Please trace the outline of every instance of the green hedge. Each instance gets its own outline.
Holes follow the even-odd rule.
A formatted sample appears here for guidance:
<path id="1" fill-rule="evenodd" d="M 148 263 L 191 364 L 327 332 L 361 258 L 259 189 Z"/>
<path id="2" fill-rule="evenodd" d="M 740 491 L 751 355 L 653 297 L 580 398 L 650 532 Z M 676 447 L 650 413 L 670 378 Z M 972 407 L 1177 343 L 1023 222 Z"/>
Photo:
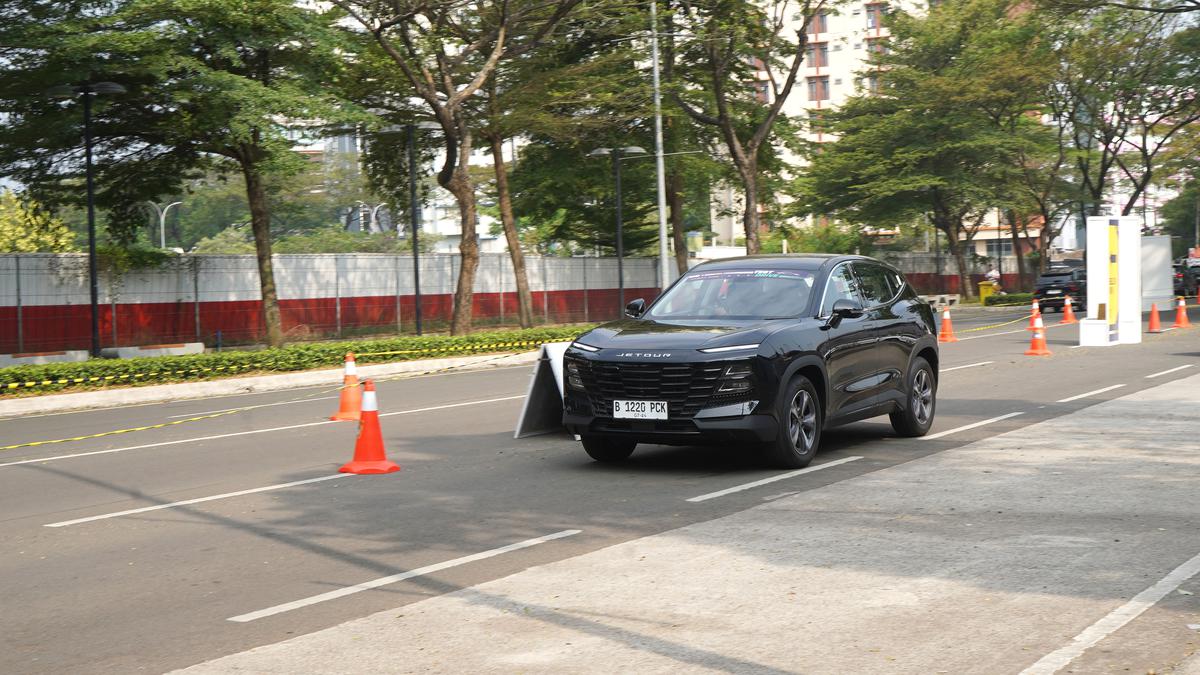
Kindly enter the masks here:
<path id="1" fill-rule="evenodd" d="M 258 351 L 231 351 L 182 356 L 151 357 L 132 359 L 94 359 L 84 362 L 29 365 L 0 368 L 0 395 L 27 392 L 39 393 L 73 387 L 93 388 L 142 382 L 157 383 L 214 378 L 249 372 L 288 372 L 335 366 L 342 363 L 346 352 L 355 351 L 357 363 L 380 363 L 451 355 L 532 350 L 538 343 L 569 340 L 588 330 L 591 326 L 564 326 L 521 330 L 483 331 L 464 336 L 403 336 L 387 339 L 292 344 L 281 348 Z M 372 354 L 379 352 L 403 352 L 390 354 Z"/>
<path id="2" fill-rule="evenodd" d="M 1011 293 L 1004 295 L 992 295 L 987 298 L 985 304 L 989 306 L 1029 305 L 1031 304 L 1034 297 L 1032 293 Z"/>

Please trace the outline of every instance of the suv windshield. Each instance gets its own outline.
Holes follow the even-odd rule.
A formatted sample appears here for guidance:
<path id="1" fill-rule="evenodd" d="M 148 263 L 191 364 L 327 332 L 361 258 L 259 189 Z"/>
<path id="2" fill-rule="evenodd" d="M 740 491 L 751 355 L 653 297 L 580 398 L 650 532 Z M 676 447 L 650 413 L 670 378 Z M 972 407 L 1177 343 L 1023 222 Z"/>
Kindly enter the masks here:
<path id="1" fill-rule="evenodd" d="M 653 305 L 645 316 L 657 319 L 710 319 L 714 318 L 747 319 L 783 318 L 797 316 L 806 309 L 812 291 L 814 272 L 806 270 L 749 270 L 703 270 L 687 274 Z"/>

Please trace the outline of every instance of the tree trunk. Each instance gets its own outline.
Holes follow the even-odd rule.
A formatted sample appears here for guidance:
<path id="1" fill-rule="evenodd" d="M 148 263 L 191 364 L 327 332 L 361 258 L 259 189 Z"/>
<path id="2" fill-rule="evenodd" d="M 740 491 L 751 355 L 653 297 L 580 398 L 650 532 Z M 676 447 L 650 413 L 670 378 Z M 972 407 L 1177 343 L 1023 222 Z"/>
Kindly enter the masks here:
<path id="1" fill-rule="evenodd" d="M 260 283 L 262 310 L 265 323 L 267 344 L 271 347 L 280 347 L 283 343 L 283 337 L 272 260 L 272 246 L 270 234 L 270 218 L 262 176 L 252 160 L 244 159 L 240 162 L 246 185 L 248 203 L 251 214 L 251 223 L 255 244 Z"/>
<path id="2" fill-rule="evenodd" d="M 739 172 L 743 185 L 745 204 L 745 210 L 743 216 L 743 223 L 746 239 L 746 247 L 748 256 L 760 253 L 760 220 L 758 210 L 757 181 L 757 174 L 756 167 L 752 165 L 744 168 L 739 167 Z"/>
<path id="3" fill-rule="evenodd" d="M 943 228 L 943 232 L 947 234 L 947 245 L 956 262 L 958 269 L 961 294 L 968 299 L 972 299 L 975 295 L 972 291 L 968 271 L 962 246 L 962 242 L 958 241 L 957 234 L 961 227 L 948 226 Z"/>
<path id="4" fill-rule="evenodd" d="M 478 239 L 476 226 L 477 216 L 474 186 L 469 173 L 469 163 L 471 144 L 471 133 L 460 122 L 457 126 L 458 136 L 457 140 L 446 134 L 447 151 L 456 152 L 455 163 L 443 185 L 455 198 L 460 211 L 461 234 L 460 247 L 461 266 L 455 293 L 451 324 L 451 335 L 463 335 L 470 331 L 472 324 L 473 287 L 479 263 Z M 447 174 L 444 170 L 439 176 L 440 183 Z"/>
<path id="5" fill-rule="evenodd" d="M 1018 268 L 1018 290 L 1023 292 L 1028 288 L 1027 283 L 1025 260 L 1020 250 L 1020 240 L 1016 212 L 1010 209 L 1005 213 L 1010 227 L 1010 237 Z"/>
<path id="6" fill-rule="evenodd" d="M 669 219 L 671 224 L 677 269 L 680 275 L 684 274 L 688 268 L 688 252 L 685 239 L 684 222 L 683 178 L 681 174 L 673 171 L 666 176 L 667 202 L 670 210 Z"/>
<path id="7" fill-rule="evenodd" d="M 512 209 L 511 196 L 507 179 L 507 171 L 503 156 L 502 140 L 497 134 L 489 137 L 493 156 L 500 215 L 512 262 L 517 289 L 519 306 L 519 320 L 522 328 L 530 328 L 533 324 L 532 302 L 523 252 Z"/>

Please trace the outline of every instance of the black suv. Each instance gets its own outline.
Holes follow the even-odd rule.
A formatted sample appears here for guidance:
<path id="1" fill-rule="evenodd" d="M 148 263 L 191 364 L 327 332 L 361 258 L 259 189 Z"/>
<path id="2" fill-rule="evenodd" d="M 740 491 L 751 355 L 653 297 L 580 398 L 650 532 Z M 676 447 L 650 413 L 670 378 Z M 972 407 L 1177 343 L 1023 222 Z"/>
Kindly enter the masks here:
<path id="1" fill-rule="evenodd" d="M 790 468 L 804 467 L 814 458 L 823 428 L 889 413 L 894 429 L 903 436 L 923 436 L 933 422 L 938 371 L 938 348 L 932 311 L 896 269 L 868 257 L 807 254 L 734 258 L 700 264 L 681 277 L 648 308 L 640 298 L 626 306 L 626 319 L 606 324 L 580 336 L 565 352 L 564 425 L 581 438 L 585 451 L 597 461 L 613 462 L 627 459 L 639 442 L 678 445 L 746 443 L 758 445 L 773 464 Z"/>
<path id="2" fill-rule="evenodd" d="M 1086 271 L 1082 269 L 1060 268 L 1053 268 L 1040 275 L 1035 282 L 1035 298 L 1039 301 L 1039 309 L 1063 311 L 1066 296 L 1071 296 L 1073 307 L 1077 310 L 1086 307 Z"/>

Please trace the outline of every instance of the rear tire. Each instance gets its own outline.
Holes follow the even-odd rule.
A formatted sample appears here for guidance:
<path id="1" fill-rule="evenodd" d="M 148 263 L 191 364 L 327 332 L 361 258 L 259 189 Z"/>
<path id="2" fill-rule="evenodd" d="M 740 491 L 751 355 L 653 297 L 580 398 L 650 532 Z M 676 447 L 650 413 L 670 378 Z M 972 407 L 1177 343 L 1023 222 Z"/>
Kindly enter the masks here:
<path id="1" fill-rule="evenodd" d="M 610 437 L 590 436 L 583 436 L 581 440 L 584 449 L 591 458 L 599 462 L 608 463 L 618 463 L 627 459 L 633 452 L 637 445 L 636 441 Z"/>
<path id="2" fill-rule="evenodd" d="M 905 410 L 898 410 L 890 414 L 890 420 L 894 429 L 898 435 L 906 437 L 917 437 L 926 435 L 932 424 L 936 408 L 936 394 L 937 380 L 930 365 L 924 357 L 917 357 L 913 361 L 906 379 L 906 390 L 907 404 Z"/>
<path id="3" fill-rule="evenodd" d="M 776 403 L 776 416 L 779 421 L 779 429 L 775 440 L 764 445 L 762 449 L 765 459 L 775 467 L 795 469 L 808 466 L 816 455 L 823 426 L 823 411 L 815 387 L 806 377 L 797 374 L 781 391 Z"/>

